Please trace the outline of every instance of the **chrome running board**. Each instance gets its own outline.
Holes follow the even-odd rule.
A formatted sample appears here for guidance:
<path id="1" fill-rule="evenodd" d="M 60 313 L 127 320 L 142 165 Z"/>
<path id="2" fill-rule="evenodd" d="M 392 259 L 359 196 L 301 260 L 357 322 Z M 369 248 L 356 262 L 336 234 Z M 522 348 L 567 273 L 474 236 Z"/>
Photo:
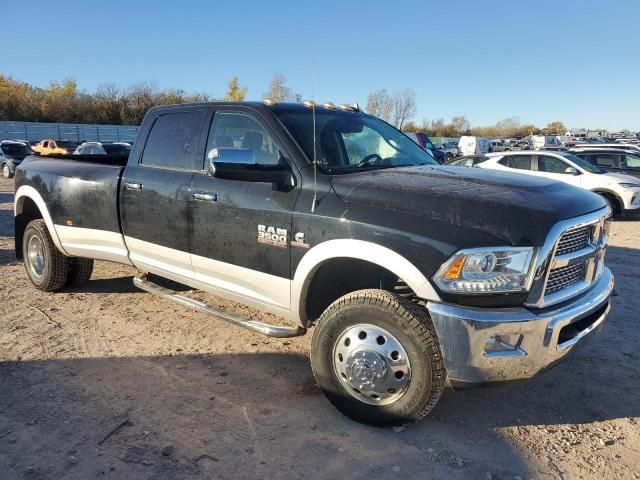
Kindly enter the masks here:
<path id="1" fill-rule="evenodd" d="M 224 311 L 212 307 L 206 304 L 179 294 L 175 291 L 161 286 L 148 280 L 147 275 L 139 275 L 133 278 L 133 283 L 137 288 L 162 297 L 166 299 L 200 312 L 213 315 L 227 322 L 271 337 L 284 338 L 305 335 L 306 329 L 299 327 L 286 327 L 274 326 L 258 322 L 239 316 L 232 315 Z"/>

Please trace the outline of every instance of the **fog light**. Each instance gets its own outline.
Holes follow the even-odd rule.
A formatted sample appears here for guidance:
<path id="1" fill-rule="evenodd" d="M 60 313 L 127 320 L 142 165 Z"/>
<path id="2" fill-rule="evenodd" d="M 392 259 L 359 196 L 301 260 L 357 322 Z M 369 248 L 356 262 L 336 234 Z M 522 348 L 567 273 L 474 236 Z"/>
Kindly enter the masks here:
<path id="1" fill-rule="evenodd" d="M 527 354 L 520 347 L 522 342 L 523 336 L 519 334 L 514 334 L 510 335 L 498 335 L 489 337 L 485 344 L 485 355 L 490 356 L 521 356 Z"/>

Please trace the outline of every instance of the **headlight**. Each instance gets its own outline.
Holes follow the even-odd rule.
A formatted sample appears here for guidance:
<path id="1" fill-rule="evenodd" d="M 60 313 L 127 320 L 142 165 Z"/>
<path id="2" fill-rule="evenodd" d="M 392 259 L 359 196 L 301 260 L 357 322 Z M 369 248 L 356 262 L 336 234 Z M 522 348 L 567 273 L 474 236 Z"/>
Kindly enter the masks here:
<path id="1" fill-rule="evenodd" d="M 619 183 L 618 185 L 625 188 L 640 188 L 640 184 L 632 183 Z"/>
<path id="2" fill-rule="evenodd" d="M 469 294 L 523 292 L 528 291 L 531 285 L 532 276 L 530 270 L 531 265 L 534 254 L 534 247 L 491 247 L 460 250 L 442 265 L 433 278 L 438 287 L 447 292 Z"/>

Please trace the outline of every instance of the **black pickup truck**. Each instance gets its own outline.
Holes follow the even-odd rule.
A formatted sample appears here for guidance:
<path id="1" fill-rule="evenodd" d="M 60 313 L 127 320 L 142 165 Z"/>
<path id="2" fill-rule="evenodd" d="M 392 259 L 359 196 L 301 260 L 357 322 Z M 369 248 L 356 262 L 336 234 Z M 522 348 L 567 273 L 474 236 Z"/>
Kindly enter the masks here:
<path id="1" fill-rule="evenodd" d="M 129 158 L 99 156 L 29 157 L 17 168 L 15 206 L 16 253 L 36 289 L 53 291 L 89 280 L 95 258 L 132 265 L 141 272 L 133 281 L 144 290 L 255 331 L 278 337 L 300 335 L 313 326 L 312 369 L 318 384 L 338 410 L 359 421 L 381 426 L 415 422 L 429 413 L 448 384 L 454 387 L 528 379 L 562 359 L 605 321 L 614 281 L 604 263 L 610 211 L 598 195 L 550 180 L 504 172 L 437 165 L 431 156 L 398 130 L 356 108 L 263 102 L 259 103 L 214 103 L 155 107 L 147 113 Z M 268 325 L 220 311 L 167 289 L 155 275 L 281 315 L 291 326 Z"/>

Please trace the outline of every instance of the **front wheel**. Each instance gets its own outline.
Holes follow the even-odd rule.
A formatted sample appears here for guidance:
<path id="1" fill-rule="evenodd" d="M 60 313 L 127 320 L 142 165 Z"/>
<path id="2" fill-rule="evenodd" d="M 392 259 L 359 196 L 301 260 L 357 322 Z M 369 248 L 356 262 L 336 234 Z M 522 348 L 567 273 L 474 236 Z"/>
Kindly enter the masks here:
<path id="1" fill-rule="evenodd" d="M 408 300 L 383 290 L 360 290 L 346 295 L 334 302 L 322 315 L 315 329 L 312 341 L 312 369 L 317 382 L 331 403 L 341 412 L 356 421 L 377 426 L 398 425 L 417 422 L 431 411 L 441 396 L 445 383 L 446 375 L 436 334 L 429 316 L 424 308 Z"/>

